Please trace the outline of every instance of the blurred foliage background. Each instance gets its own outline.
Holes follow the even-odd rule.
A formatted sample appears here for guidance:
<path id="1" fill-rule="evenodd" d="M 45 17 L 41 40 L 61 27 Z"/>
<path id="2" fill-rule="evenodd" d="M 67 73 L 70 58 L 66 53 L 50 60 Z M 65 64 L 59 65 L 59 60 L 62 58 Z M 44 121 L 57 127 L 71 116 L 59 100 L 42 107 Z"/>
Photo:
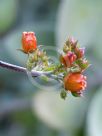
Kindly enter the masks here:
<path id="1" fill-rule="evenodd" d="M 15 64 L 22 66 L 25 66 L 26 60 L 26 56 L 20 52 L 15 49 L 21 48 L 21 35 L 23 31 L 33 31 L 36 33 L 38 44 L 43 44 L 46 46 L 51 45 L 52 47 L 61 48 L 68 36 L 73 36 L 78 39 L 81 45 L 86 47 L 86 55 L 92 64 L 85 74 L 87 75 L 88 79 L 88 86 L 86 90 L 84 98 L 75 98 L 69 95 L 65 101 L 59 97 L 59 92 L 54 88 L 50 88 L 50 86 L 48 90 L 40 90 L 36 87 L 32 85 L 25 74 L 13 72 L 2 68 L 0 68 L 0 136 L 102 136 L 102 26 L 101 28 L 102 20 L 102 0 L 72 0 L 8 0 L 0 0 L 0 60 Z"/>

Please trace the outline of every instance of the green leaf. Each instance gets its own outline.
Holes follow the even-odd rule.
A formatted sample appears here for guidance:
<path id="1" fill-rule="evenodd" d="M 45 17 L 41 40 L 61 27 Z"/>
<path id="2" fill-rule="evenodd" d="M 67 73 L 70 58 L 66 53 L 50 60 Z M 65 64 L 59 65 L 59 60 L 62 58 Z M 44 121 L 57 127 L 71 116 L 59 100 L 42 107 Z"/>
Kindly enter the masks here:
<path id="1" fill-rule="evenodd" d="M 82 95 L 79 93 L 75 92 L 71 92 L 74 97 L 80 97 Z"/>
<path id="2" fill-rule="evenodd" d="M 87 69 L 88 68 L 90 64 L 89 61 L 84 62 L 82 59 L 78 59 L 76 62 L 82 70 L 85 69 Z"/>

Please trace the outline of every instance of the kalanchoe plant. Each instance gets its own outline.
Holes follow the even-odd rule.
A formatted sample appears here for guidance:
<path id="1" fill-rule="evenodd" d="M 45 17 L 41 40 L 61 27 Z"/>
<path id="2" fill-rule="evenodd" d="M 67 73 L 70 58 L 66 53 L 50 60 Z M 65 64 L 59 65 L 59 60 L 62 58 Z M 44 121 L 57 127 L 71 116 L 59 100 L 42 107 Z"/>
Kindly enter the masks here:
<path id="1" fill-rule="evenodd" d="M 85 52 L 85 50 L 84 48 L 80 48 L 78 42 L 73 38 L 68 38 L 63 47 L 63 52 L 59 57 L 59 64 L 56 64 L 52 63 L 51 59 L 47 56 L 46 52 L 42 50 L 42 47 L 38 46 L 37 45 L 35 34 L 32 32 L 23 32 L 22 37 L 22 49 L 24 53 L 28 54 L 27 67 L 27 69 L 31 71 L 33 69 L 37 71 L 51 71 L 53 75 L 55 75 L 62 85 L 63 88 L 60 94 L 63 99 L 65 99 L 67 95 L 67 92 L 71 92 L 73 96 L 81 96 L 87 85 L 86 78 L 87 77 L 83 75 L 83 73 L 89 66 L 90 65 L 88 61 L 84 56 Z"/>
<path id="2" fill-rule="evenodd" d="M 35 32 L 23 32 L 22 35 L 21 44 L 22 42 L 22 49 L 18 49 L 20 50 L 27 55 L 28 55 L 27 63 L 26 64 L 26 68 L 25 68 L 11 64 L 1 61 L 0 62 L 0 66 L 10 69 L 20 72 L 25 72 L 25 74 L 28 70 L 30 72 L 32 77 L 34 76 L 35 77 L 44 75 L 46 76 L 42 79 L 48 78 L 52 78 L 60 82 L 62 88 L 60 94 L 61 98 L 65 99 L 67 97 L 67 93 L 70 92 L 71 92 L 73 96 L 78 97 L 82 96 L 83 95 L 83 91 L 86 89 L 87 85 L 87 79 L 84 75 L 83 73 L 89 66 L 90 65 L 88 61 L 85 57 L 85 48 L 80 48 L 78 41 L 71 37 L 72 38 L 68 38 L 63 47 L 63 51 L 62 52 L 59 56 L 59 61 L 57 64 L 53 62 L 49 56 L 48 58 L 46 51 L 43 50 L 43 46 L 38 46 L 37 43 L 36 37 L 34 33 Z"/>

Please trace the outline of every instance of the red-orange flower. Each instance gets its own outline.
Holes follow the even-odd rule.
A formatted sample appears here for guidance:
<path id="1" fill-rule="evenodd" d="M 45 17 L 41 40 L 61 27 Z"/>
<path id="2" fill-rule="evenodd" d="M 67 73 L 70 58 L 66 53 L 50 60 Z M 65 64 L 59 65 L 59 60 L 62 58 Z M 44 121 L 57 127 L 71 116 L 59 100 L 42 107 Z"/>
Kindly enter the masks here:
<path id="1" fill-rule="evenodd" d="M 66 90 L 68 90 L 72 92 L 79 92 L 83 90 L 85 90 L 86 86 L 87 86 L 86 77 L 87 76 L 85 76 L 80 73 L 72 73 L 70 74 L 66 76 L 65 75 L 64 81 L 64 85 Z"/>
<path id="2" fill-rule="evenodd" d="M 22 48 L 25 53 L 29 53 L 34 51 L 37 47 L 37 42 L 36 37 L 34 33 L 35 32 L 23 32 L 22 37 Z"/>
<path id="3" fill-rule="evenodd" d="M 61 56 L 60 59 L 61 63 L 66 67 L 70 67 L 76 59 L 77 58 L 75 54 L 74 53 L 69 51 L 65 56 Z"/>

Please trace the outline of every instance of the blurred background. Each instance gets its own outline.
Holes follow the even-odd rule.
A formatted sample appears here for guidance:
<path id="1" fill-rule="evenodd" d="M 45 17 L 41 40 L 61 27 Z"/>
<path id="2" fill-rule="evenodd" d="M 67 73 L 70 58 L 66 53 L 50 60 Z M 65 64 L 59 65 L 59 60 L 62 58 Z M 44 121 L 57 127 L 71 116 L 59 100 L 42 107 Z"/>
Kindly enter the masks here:
<path id="1" fill-rule="evenodd" d="M 47 46 L 53 46 L 51 47 L 61 48 L 68 36 L 73 36 L 78 39 L 80 44 L 86 47 L 86 56 L 88 60 L 89 58 L 91 64 L 92 64 L 85 74 L 87 75 L 88 79 L 88 86 L 86 90 L 84 98 L 76 98 L 70 95 L 68 97 L 65 101 L 61 99 L 59 95 L 59 91 L 54 88 L 43 90 L 41 90 L 32 84 L 28 79 L 27 75 L 20 73 L 13 72 L 6 69 L 0 68 L 0 136 L 102 136 L 102 0 L 63 0 L 0 0 L 0 60 L 1 60 L 21 66 L 25 66 L 26 60 L 26 55 L 24 55 L 20 52 L 15 49 L 21 48 L 21 36 L 23 31 L 33 31 L 36 33 L 38 44 L 43 44 Z"/>

